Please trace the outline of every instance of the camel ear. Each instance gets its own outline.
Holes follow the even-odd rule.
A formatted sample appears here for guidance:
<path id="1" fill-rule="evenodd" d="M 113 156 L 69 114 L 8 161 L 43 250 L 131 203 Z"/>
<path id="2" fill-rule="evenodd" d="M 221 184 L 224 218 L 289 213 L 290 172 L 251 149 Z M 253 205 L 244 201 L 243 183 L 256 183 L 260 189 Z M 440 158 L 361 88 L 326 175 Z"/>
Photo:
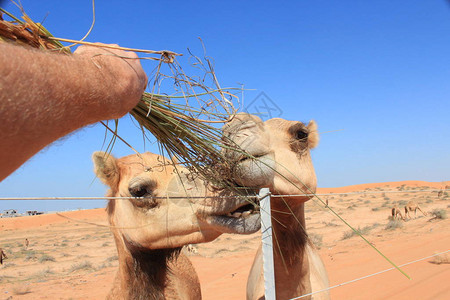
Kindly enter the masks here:
<path id="1" fill-rule="evenodd" d="M 311 120 L 307 126 L 309 134 L 308 135 L 308 144 L 310 149 L 317 147 L 317 146 L 319 142 L 319 136 L 317 124 L 314 120 Z"/>
<path id="2" fill-rule="evenodd" d="M 109 186 L 113 189 L 116 187 L 119 181 L 119 173 L 117 165 L 116 160 L 113 156 L 107 153 L 101 151 L 93 152 L 92 158 L 94 165 L 94 171 L 97 177 L 105 184 Z"/>

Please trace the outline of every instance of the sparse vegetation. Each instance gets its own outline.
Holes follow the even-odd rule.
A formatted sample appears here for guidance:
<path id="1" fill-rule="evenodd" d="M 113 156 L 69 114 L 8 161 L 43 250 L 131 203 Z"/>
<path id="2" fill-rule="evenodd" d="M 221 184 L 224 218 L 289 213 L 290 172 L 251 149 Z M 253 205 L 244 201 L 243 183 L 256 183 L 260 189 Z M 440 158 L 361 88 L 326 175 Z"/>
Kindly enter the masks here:
<path id="1" fill-rule="evenodd" d="M 376 207 L 372 208 L 372 211 L 378 211 L 381 209 L 379 207 Z"/>
<path id="2" fill-rule="evenodd" d="M 16 264 L 11 262 L 7 263 L 4 263 L 4 264 L 3 268 L 7 268 L 11 267 L 16 266 Z"/>
<path id="3" fill-rule="evenodd" d="M 107 258 L 108 263 L 109 262 L 118 260 L 118 256 L 116 255 L 113 256 Z"/>
<path id="4" fill-rule="evenodd" d="M 340 226 L 338 224 L 331 222 L 322 222 L 325 226 L 330 227 L 335 227 Z"/>
<path id="5" fill-rule="evenodd" d="M 55 274 L 53 273 L 55 272 L 48 267 L 40 271 L 35 274 L 38 277 L 46 277 L 51 274 Z"/>
<path id="6" fill-rule="evenodd" d="M 443 209 L 436 209 L 431 212 L 431 215 L 433 215 L 435 219 L 447 219 L 447 211 Z"/>
<path id="7" fill-rule="evenodd" d="M 367 234 L 373 229 L 376 227 L 380 226 L 379 225 L 378 223 L 374 223 L 376 224 L 366 226 L 362 228 L 358 227 L 357 231 L 362 235 L 366 235 Z M 351 230 L 350 231 L 344 232 L 342 239 L 342 240 L 351 238 L 352 237 L 358 235 L 355 231 Z"/>
<path id="8" fill-rule="evenodd" d="M 308 233 L 308 236 L 310 240 L 316 247 L 320 249 L 323 244 L 323 239 L 322 235 L 317 234 L 313 233 Z"/>
<path id="9" fill-rule="evenodd" d="M 391 219 L 388 223 L 385 228 L 387 230 L 394 230 L 398 228 L 402 228 L 403 226 L 403 222 L 398 220 L 393 220 Z"/>
<path id="10" fill-rule="evenodd" d="M 46 254 L 42 255 L 39 259 L 40 264 L 41 263 L 50 261 L 54 262 L 56 261 L 54 257 Z"/>
<path id="11" fill-rule="evenodd" d="M 94 269 L 94 268 L 91 262 L 87 261 L 85 261 L 83 262 L 77 263 L 72 265 L 70 269 L 69 268 L 69 273 L 71 273 L 80 270 L 85 270 Z"/>
<path id="12" fill-rule="evenodd" d="M 430 263 L 439 264 L 450 264 L 450 257 L 447 253 L 443 253 L 443 254 L 438 255 L 434 257 L 433 258 L 431 262 L 430 260 Z"/>

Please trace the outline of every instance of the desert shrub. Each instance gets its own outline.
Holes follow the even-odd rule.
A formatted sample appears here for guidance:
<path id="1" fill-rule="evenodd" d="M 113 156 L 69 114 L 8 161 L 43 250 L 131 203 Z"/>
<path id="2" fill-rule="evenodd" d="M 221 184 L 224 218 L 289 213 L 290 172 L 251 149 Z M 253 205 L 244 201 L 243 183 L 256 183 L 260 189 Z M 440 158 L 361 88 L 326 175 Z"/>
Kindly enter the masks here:
<path id="1" fill-rule="evenodd" d="M 313 233 L 308 233 L 308 236 L 310 240 L 316 247 L 320 249 L 320 248 L 323 244 L 323 239 L 322 235 L 317 234 Z"/>
<path id="2" fill-rule="evenodd" d="M 445 219 L 447 218 L 447 214 L 446 210 L 442 209 L 436 209 L 431 212 L 431 213 L 434 217 L 436 219 Z"/>
<path id="3" fill-rule="evenodd" d="M 379 226 L 379 224 L 375 224 L 373 225 L 369 225 L 362 228 L 358 227 L 357 231 L 362 235 L 364 235 L 368 233 L 374 228 L 378 226 Z M 344 232 L 342 239 L 342 240 L 350 238 L 354 236 L 358 235 L 355 231 L 351 230 L 350 231 Z"/>
<path id="4" fill-rule="evenodd" d="M 25 260 L 28 261 L 33 260 L 33 261 L 38 259 L 36 255 L 37 254 L 31 253 L 25 256 Z"/>
<path id="5" fill-rule="evenodd" d="M 391 200 L 390 199 L 389 197 L 384 197 L 383 199 L 387 201 Z"/>
<path id="6" fill-rule="evenodd" d="M 69 244 L 65 243 L 61 243 L 60 245 L 61 247 L 65 247 Z"/>
<path id="7" fill-rule="evenodd" d="M 432 199 L 428 199 L 427 198 L 426 203 L 432 203 L 434 201 Z"/>
<path id="8" fill-rule="evenodd" d="M 11 267 L 16 266 L 16 264 L 11 262 L 7 262 L 9 263 L 4 263 L 3 268 L 7 268 Z"/>
<path id="9" fill-rule="evenodd" d="M 102 245 L 102 247 L 106 247 L 110 245 L 109 244 L 108 242 L 104 242 Z"/>
<path id="10" fill-rule="evenodd" d="M 30 293 L 31 293 L 31 291 L 29 285 L 17 285 L 12 288 L 12 291 L 14 295 L 24 295 Z"/>
<path id="11" fill-rule="evenodd" d="M 450 257 L 447 253 L 443 253 L 443 254 L 438 255 L 432 258 L 434 259 L 433 260 L 429 262 L 436 264 L 450 264 Z"/>
<path id="12" fill-rule="evenodd" d="M 110 267 L 112 267 L 112 264 L 110 263 L 103 263 L 103 264 L 98 266 L 96 269 L 99 270 Z"/>
<path id="13" fill-rule="evenodd" d="M 394 230 L 398 228 L 402 228 L 403 226 L 403 225 L 402 221 L 396 220 L 390 220 L 386 226 L 385 229 L 388 230 Z"/>
<path id="14" fill-rule="evenodd" d="M 378 211 L 381 209 L 377 207 L 374 207 L 373 209 L 372 207 L 372 211 Z"/>
<path id="15" fill-rule="evenodd" d="M 114 261 L 118 260 L 118 256 L 117 255 L 113 255 L 115 256 L 112 256 L 108 258 L 107 259 L 108 262 Z"/>
<path id="16" fill-rule="evenodd" d="M 76 263 L 78 264 L 73 264 L 69 270 L 70 273 L 80 270 L 83 270 L 94 269 L 91 262 L 87 261 L 83 261 L 85 262 Z"/>
<path id="17" fill-rule="evenodd" d="M 80 243 L 76 243 L 75 246 L 77 247 L 81 246 Z"/>
<path id="18" fill-rule="evenodd" d="M 41 263 L 45 262 L 50 261 L 54 262 L 55 260 L 56 259 L 52 256 L 46 254 L 42 255 L 39 259 L 40 264 Z"/>
<path id="19" fill-rule="evenodd" d="M 372 202 L 370 200 L 366 200 L 365 199 L 364 204 L 368 204 Z"/>
<path id="20" fill-rule="evenodd" d="M 326 221 L 322 222 L 325 226 L 329 227 L 333 227 L 340 226 L 338 224 L 331 222 L 324 222 Z"/>

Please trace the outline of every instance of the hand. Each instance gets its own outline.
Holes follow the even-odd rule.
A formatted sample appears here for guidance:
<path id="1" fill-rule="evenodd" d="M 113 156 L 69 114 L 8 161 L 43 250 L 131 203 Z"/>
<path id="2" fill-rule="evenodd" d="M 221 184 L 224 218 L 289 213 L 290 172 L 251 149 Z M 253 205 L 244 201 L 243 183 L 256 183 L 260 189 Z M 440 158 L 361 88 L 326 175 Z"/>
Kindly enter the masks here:
<path id="1" fill-rule="evenodd" d="M 105 80 L 112 81 L 108 83 L 108 91 L 109 95 L 104 95 L 105 99 L 109 99 L 106 109 L 110 115 L 108 119 L 120 118 L 131 110 L 139 101 L 144 91 L 147 81 L 147 77 L 140 63 L 140 61 L 136 53 L 132 52 L 109 48 L 102 48 L 101 46 L 106 44 L 96 43 L 97 46 L 90 46 L 82 45 L 73 53 L 84 58 L 89 58 L 92 62 L 99 70 Z M 117 46 L 119 45 L 111 44 L 107 46 Z"/>

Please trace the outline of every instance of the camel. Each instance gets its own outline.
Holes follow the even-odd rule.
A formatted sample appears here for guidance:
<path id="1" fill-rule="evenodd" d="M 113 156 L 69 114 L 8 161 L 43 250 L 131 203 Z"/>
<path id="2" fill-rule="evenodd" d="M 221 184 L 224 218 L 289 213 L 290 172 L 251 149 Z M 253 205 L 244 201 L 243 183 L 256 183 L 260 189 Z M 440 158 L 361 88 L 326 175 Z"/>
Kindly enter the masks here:
<path id="1" fill-rule="evenodd" d="M 400 219 L 405 220 L 402 214 L 400 209 L 396 206 L 395 205 L 392 209 L 392 219 L 395 220 L 398 218 L 402 218 Z"/>
<path id="2" fill-rule="evenodd" d="M 271 204 L 273 235 L 275 284 L 276 288 L 276 299 L 289 299 L 327 288 L 329 284 L 327 274 L 323 263 L 317 251 L 308 238 L 305 223 L 304 203 L 312 197 L 304 195 L 314 193 L 316 189 L 316 177 L 309 150 L 317 146 L 319 139 L 316 122 L 310 121 L 308 125 L 295 121 L 288 121 L 277 118 L 268 120 L 264 122 L 258 117 L 246 114 L 238 114 L 232 121 L 223 128 L 225 136 L 247 151 L 250 156 L 232 150 L 224 150 L 228 157 L 237 163 L 232 177 L 239 185 L 257 188 L 268 187 L 272 193 Z M 247 281 L 247 299 L 264 299 L 264 278 L 262 266 L 262 250 L 260 245 L 255 258 Z M 325 291 L 302 299 L 329 299 L 329 293 Z M 296 195 L 292 197 L 280 198 L 275 195 Z"/>
<path id="3" fill-rule="evenodd" d="M 405 220 L 408 216 L 411 219 L 409 212 L 414 211 L 415 217 L 418 209 L 425 217 L 426 215 L 427 214 L 423 212 L 420 207 L 417 203 L 413 201 L 409 201 L 405 206 L 404 211 L 405 209 Z"/>
<path id="4" fill-rule="evenodd" d="M 136 154 L 117 159 L 103 152 L 94 152 L 93 157 L 95 173 L 110 189 L 106 196 L 127 198 L 121 199 L 109 200 L 107 207 L 108 218 L 118 253 L 119 266 L 113 286 L 107 298 L 112 299 L 201 299 L 201 292 L 198 278 L 192 264 L 180 250 L 183 245 L 212 241 L 223 233 L 251 234 L 260 229 L 260 217 L 256 207 L 244 196 L 229 198 L 216 196 L 230 196 L 235 194 L 230 192 L 213 188 L 207 183 L 180 167 L 175 170 L 173 163 L 161 156 L 150 153 Z"/>
<path id="5" fill-rule="evenodd" d="M 7 257 L 5 252 L 4 252 L 2 248 L 0 248 L 0 264 L 3 264 L 3 259 L 7 259 L 9 257 Z"/>

